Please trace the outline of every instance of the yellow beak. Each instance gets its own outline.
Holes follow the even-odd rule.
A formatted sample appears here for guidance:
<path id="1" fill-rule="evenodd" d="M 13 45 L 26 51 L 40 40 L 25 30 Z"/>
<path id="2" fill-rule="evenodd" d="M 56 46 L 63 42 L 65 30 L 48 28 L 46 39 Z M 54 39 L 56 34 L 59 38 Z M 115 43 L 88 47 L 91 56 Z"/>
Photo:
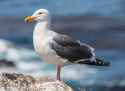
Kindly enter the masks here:
<path id="1" fill-rule="evenodd" d="M 32 16 L 29 16 L 25 17 L 25 22 L 30 23 L 32 23 L 35 19 L 37 17 Z"/>

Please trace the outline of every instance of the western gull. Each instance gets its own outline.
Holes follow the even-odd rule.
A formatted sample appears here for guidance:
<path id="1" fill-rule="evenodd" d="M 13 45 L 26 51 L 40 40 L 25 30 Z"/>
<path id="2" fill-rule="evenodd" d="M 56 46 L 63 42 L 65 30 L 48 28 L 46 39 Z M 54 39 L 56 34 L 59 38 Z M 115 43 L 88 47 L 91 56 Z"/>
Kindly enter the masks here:
<path id="1" fill-rule="evenodd" d="M 61 80 L 60 77 L 61 67 L 68 64 L 85 64 L 89 65 L 104 66 L 109 66 L 110 63 L 106 61 L 104 61 L 96 57 L 94 50 L 94 48 L 87 44 L 81 42 L 77 40 L 75 40 L 69 36 L 67 35 L 58 33 L 50 29 L 50 14 L 48 10 L 44 9 L 39 9 L 31 16 L 29 16 L 25 17 L 25 21 L 28 23 L 33 23 L 31 22 L 36 21 L 36 25 L 33 32 L 33 40 L 34 48 L 35 50 L 42 59 L 48 63 L 53 64 L 55 64 L 57 67 L 57 80 Z"/>

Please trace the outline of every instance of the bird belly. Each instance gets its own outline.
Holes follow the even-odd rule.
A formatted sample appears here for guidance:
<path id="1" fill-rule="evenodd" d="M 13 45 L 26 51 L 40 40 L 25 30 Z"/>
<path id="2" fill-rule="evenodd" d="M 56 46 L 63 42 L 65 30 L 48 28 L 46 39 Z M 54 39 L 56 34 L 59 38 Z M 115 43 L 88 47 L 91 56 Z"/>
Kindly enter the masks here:
<path id="1" fill-rule="evenodd" d="M 41 55 L 41 57 L 43 60 L 44 61 L 50 64 L 61 65 L 63 65 L 67 63 L 67 60 L 65 59 L 63 59 L 57 56 L 50 54 L 43 54 L 45 55 Z"/>
<path id="2" fill-rule="evenodd" d="M 49 63 L 49 64 L 55 64 L 55 65 L 63 65 L 67 63 L 67 60 L 62 58 L 56 54 L 56 52 L 50 48 L 50 46 L 49 46 L 49 42 L 47 42 L 47 40 L 45 40 L 45 42 L 43 42 L 44 40 L 42 40 L 42 42 L 40 42 L 40 41 L 38 42 L 38 40 L 34 42 L 34 48 L 35 48 L 35 50 L 43 61 L 47 62 L 47 63 Z M 38 42 L 38 43 L 37 42 Z"/>

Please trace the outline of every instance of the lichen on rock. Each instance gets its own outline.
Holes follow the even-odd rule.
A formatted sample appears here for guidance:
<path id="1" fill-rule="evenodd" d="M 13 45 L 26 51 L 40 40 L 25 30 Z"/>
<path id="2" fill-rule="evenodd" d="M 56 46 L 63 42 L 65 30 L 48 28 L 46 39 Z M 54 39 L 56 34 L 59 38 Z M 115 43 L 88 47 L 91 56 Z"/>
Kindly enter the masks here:
<path id="1" fill-rule="evenodd" d="M 11 73 L 2 73 L 0 76 L 0 91 L 73 91 L 73 89 L 67 85 L 62 81 L 55 80 L 49 79 L 46 77 L 34 77 L 27 75 L 13 73 L 9 74 Z"/>

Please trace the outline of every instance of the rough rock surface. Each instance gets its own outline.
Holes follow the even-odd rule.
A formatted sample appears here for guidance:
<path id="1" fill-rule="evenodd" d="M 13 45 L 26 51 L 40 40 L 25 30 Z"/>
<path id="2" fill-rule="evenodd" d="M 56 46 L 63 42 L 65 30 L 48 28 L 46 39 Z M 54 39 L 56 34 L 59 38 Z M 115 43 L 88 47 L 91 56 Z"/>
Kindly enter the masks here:
<path id="1" fill-rule="evenodd" d="M 65 82 L 55 80 L 49 79 L 46 77 L 34 77 L 27 75 L 12 73 L 13 74 L 7 73 L 2 73 L 0 76 L 0 91 L 73 91 L 73 89 L 64 83 Z"/>

